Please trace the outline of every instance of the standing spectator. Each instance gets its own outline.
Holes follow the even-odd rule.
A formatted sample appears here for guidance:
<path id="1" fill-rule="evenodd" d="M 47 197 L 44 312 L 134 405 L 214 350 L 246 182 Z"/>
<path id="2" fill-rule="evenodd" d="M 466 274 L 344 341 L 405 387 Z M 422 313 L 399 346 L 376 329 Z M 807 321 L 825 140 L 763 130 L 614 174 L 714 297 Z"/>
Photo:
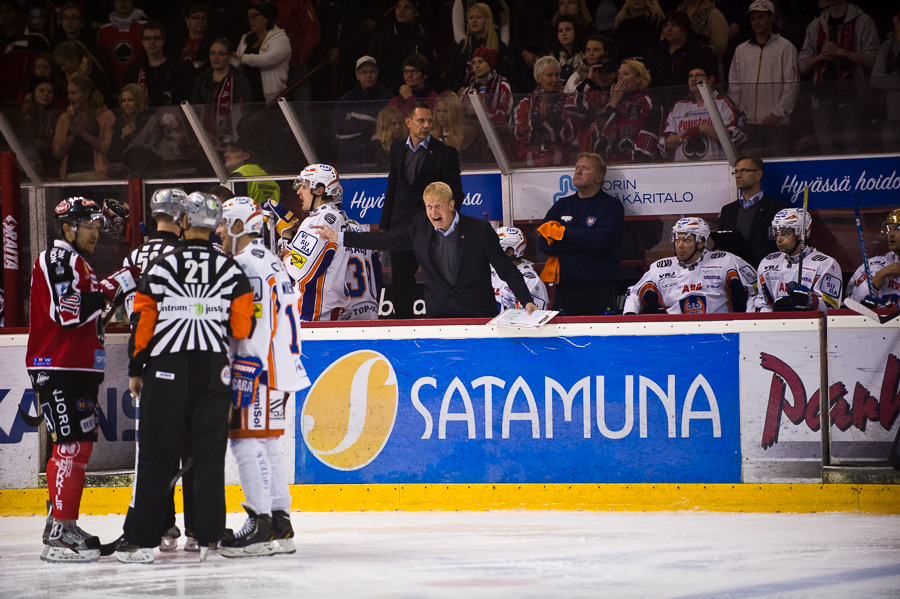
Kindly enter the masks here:
<path id="1" fill-rule="evenodd" d="M 95 57 L 89 53 L 81 43 L 65 41 L 60 43 L 54 50 L 53 57 L 68 82 L 74 77 L 80 75 L 90 77 L 96 89 L 100 91 L 105 103 L 111 104 L 112 97 L 107 76 L 103 69 Z"/>
<path id="2" fill-rule="evenodd" d="M 611 90 L 618 77 L 618 65 L 613 59 L 607 56 L 598 58 L 597 64 L 592 66 L 586 78 L 576 87 L 575 91 L 578 95 L 576 102 L 576 108 L 582 114 L 587 122 L 591 122 L 596 114 L 600 112 L 608 105 Z M 580 151 L 593 152 L 599 135 L 596 125 L 592 125 L 588 127 L 582 127 L 577 133 L 577 144 Z"/>
<path id="3" fill-rule="evenodd" d="M 192 68 L 180 61 L 167 59 L 163 51 L 166 35 L 163 25 L 155 21 L 148 21 L 141 28 L 142 44 L 144 51 L 138 61 L 129 66 L 124 79 L 125 83 L 136 83 L 146 91 L 149 99 L 149 106 L 155 107 L 164 106 L 177 106 L 190 97 L 192 82 Z"/>
<path id="4" fill-rule="evenodd" d="M 201 73 L 209 64 L 209 50 L 213 40 L 212 33 L 209 27 L 212 11 L 208 3 L 191 0 L 184 8 L 183 13 L 186 25 L 186 29 L 175 31 L 170 31 L 166 41 L 165 54 L 181 62 L 186 62 L 192 69 L 193 73 Z"/>
<path id="5" fill-rule="evenodd" d="M 560 74 L 561 80 L 566 82 L 574 74 L 576 66 L 583 58 L 584 44 L 581 31 L 574 16 L 562 14 L 557 16 L 554 20 L 554 28 L 555 33 L 549 54 L 558 60 L 560 67 Z"/>
<path id="6" fill-rule="evenodd" d="M 514 157 L 524 166 L 532 167 L 559 166 L 567 162 L 571 142 L 574 136 L 574 125 L 573 118 L 568 109 L 570 105 L 574 107 L 574 99 L 561 93 L 560 66 L 553 56 L 543 56 L 536 61 L 534 67 L 534 77 L 539 85 L 535 91 L 521 100 L 512 113 L 510 127 L 519 144 Z"/>
<path id="7" fill-rule="evenodd" d="M 472 61 L 473 76 L 467 88 L 461 92 L 460 99 L 464 107 L 470 106 L 468 94 L 471 91 L 476 91 L 484 104 L 487 113 L 498 133 L 505 133 L 508 128 L 509 113 L 512 106 L 512 91 L 509 84 L 495 69 L 498 53 L 490 48 L 482 47 L 474 51 Z"/>
<path id="8" fill-rule="evenodd" d="M 604 36 L 596 35 L 590 38 L 586 44 L 583 59 L 577 63 L 575 71 L 567 80 L 564 90 L 567 94 L 577 91 L 583 91 L 584 85 L 582 85 L 588 77 L 592 67 L 598 64 L 600 58 L 606 56 L 615 56 L 614 45 L 610 39 Z"/>
<path id="9" fill-rule="evenodd" d="M 60 8 L 56 3 L 51 0 L 28 0 L 22 6 L 23 10 L 27 11 L 26 18 L 28 27 L 31 32 L 38 33 L 47 39 L 51 39 L 55 33 L 59 25 L 60 13 Z"/>
<path id="10" fill-rule="evenodd" d="M 110 166 L 106 155 L 112 138 L 112 129 L 115 118 L 112 112 L 105 107 L 102 96 L 88 77 L 78 75 L 72 78 L 68 85 L 69 110 L 61 116 L 57 125 L 53 145 L 53 154 L 60 162 L 60 177 L 72 181 L 89 181 L 108 178 Z"/>
<path id="11" fill-rule="evenodd" d="M 453 201 L 461 205 L 464 198 L 457 150 L 444 144 L 430 135 L 433 125 L 432 112 L 426 104 L 415 104 L 407 114 L 406 123 L 409 135 L 405 143 L 394 143 L 390 150 L 390 168 L 383 207 L 378 228 L 384 231 L 401 229 L 409 225 L 426 210 L 422 200 L 424 189 L 433 182 L 440 181 L 450 186 Z M 396 318 L 412 319 L 415 288 L 415 274 L 420 264 L 412 251 L 391 252 L 393 296 Z"/>
<path id="12" fill-rule="evenodd" d="M 478 48 L 485 47 L 490 48 L 499 54 L 494 66 L 504 78 L 509 73 L 508 56 L 508 48 L 499 38 L 496 31 L 490 7 L 483 3 L 476 3 L 471 6 L 468 11 L 466 35 L 451 52 L 451 64 L 447 73 L 447 80 L 449 89 L 458 93 L 469 84 L 473 76 L 472 71 L 472 64 L 473 54 Z"/>
<path id="13" fill-rule="evenodd" d="M 242 65 L 242 71 L 250 83 L 251 95 L 254 102 L 272 102 L 286 89 L 291 51 L 291 46 L 287 34 L 275 24 L 280 10 L 273 2 L 261 1 L 252 5 L 248 11 L 248 20 L 251 31 L 243 36 L 231 63 Z"/>
<path id="14" fill-rule="evenodd" d="M 748 155 L 737 158 L 734 171 L 736 185 L 739 191 L 738 199 L 723 206 L 719 218 L 719 231 L 739 232 L 749 246 L 736 254 L 751 264 L 758 264 L 767 255 L 777 251 L 776 243 L 768 236 L 768 225 L 780 210 L 788 208 L 789 205 L 764 194 L 761 187 L 761 181 L 764 171 L 764 163 L 760 158 Z"/>
<path id="15" fill-rule="evenodd" d="M 231 43 L 225 38 L 219 38 L 212 43 L 209 53 L 209 67 L 195 79 L 190 101 L 194 105 L 212 105 L 206 111 L 205 128 L 207 135 L 220 147 L 226 139 L 233 139 L 237 137 L 236 127 L 241 117 L 239 105 L 251 102 L 250 85 L 246 78 L 230 61 L 233 53 Z"/>
<path id="16" fill-rule="evenodd" d="M 334 90 L 346 90 L 353 87 L 354 57 L 364 54 L 368 47 L 368 38 L 363 39 L 368 30 L 363 18 L 359 0 L 330 0 L 313 2 L 317 20 L 321 30 L 321 39 L 308 62 L 314 66 L 326 61 L 330 67 L 319 71 L 311 84 L 312 101 L 334 101 Z"/>
<path id="17" fill-rule="evenodd" d="M 142 54 L 141 35 L 141 26 L 145 23 L 146 16 L 142 10 L 134 8 L 134 0 L 114 0 L 115 11 L 109 15 L 110 22 L 100 28 L 97 35 L 97 44 L 104 53 L 105 61 L 109 68 L 109 74 L 111 89 L 118 91 L 123 86 L 127 68 L 138 60 Z"/>
<path id="18" fill-rule="evenodd" d="M 511 81 L 512 87 L 521 93 L 532 92 L 536 87 L 533 69 L 536 61 L 543 53 L 543 47 L 550 23 L 557 9 L 557 0 L 514 0 L 515 4 L 510 13 Z"/>
<path id="19" fill-rule="evenodd" d="M 469 9 L 476 4 L 484 4 L 488 6 L 491 12 L 491 19 L 497 28 L 499 39 L 508 46 L 510 38 L 510 23 L 509 6 L 513 1 L 499 0 L 486 0 L 482 2 L 475 0 L 454 0 L 451 17 L 454 33 L 454 42 L 459 43 L 466 37 L 467 31 Z"/>
<path id="20" fill-rule="evenodd" d="M 308 73 L 309 67 L 307 63 L 315 47 L 321 41 L 321 28 L 311 1 L 307 0 L 269 0 L 268 4 L 275 4 L 277 9 L 274 23 L 287 34 L 290 44 L 290 59 L 288 65 L 287 88 L 301 79 Z M 294 101 L 310 101 L 310 84 L 306 83 L 298 87 L 291 95 L 290 99 Z"/>
<path id="21" fill-rule="evenodd" d="M 647 64 L 653 87 L 671 87 L 684 85 L 691 67 L 699 61 L 716 61 L 715 55 L 709 47 L 703 43 L 690 27 L 690 21 L 685 12 L 675 11 L 666 16 L 663 29 L 663 39 L 648 52 Z M 679 99 L 680 92 L 671 90 L 655 94 L 657 99 L 669 108 Z"/>
<path id="22" fill-rule="evenodd" d="M 30 32 L 24 21 L 20 5 L 16 0 L 0 0 L 0 72 L 3 76 L 0 80 L 0 104 L 9 101 L 17 101 L 27 81 L 31 76 L 35 55 L 39 53 L 48 51 L 48 42 L 41 34 Z"/>
<path id="23" fill-rule="evenodd" d="M 419 102 L 425 102 L 433 112 L 434 108 L 434 100 L 437 96 L 436 92 L 425 84 L 425 78 L 430 68 L 429 60 L 424 55 L 412 55 L 403 62 L 403 76 L 406 83 L 399 88 L 399 94 L 391 98 L 389 105 L 397 107 L 402 113 L 406 113 L 411 106 Z"/>
<path id="24" fill-rule="evenodd" d="M 624 209 L 622 203 L 602 190 L 607 165 L 601 156 L 591 153 L 583 153 L 578 156 L 572 180 L 577 193 L 561 198 L 551 206 L 538 230 L 537 244 L 540 251 L 550 256 L 541 275 L 543 281 L 557 284 L 552 308 L 568 315 L 597 315 L 614 312 L 617 308 L 617 288 L 620 282 L 621 237 L 624 226 Z"/>
<path id="25" fill-rule="evenodd" d="M 674 161 L 724 160 L 726 157 L 711 119 L 709 110 L 700 94 L 698 83 L 702 82 L 711 88 L 715 80 L 715 64 L 711 63 L 705 65 L 701 63 L 691 70 L 688 77 L 689 97 L 678 102 L 668 115 L 662 140 L 663 150 L 674 150 Z M 714 95 L 715 106 L 720 114 L 735 147 L 742 145 L 746 140 L 744 131 L 745 118 L 742 112 L 724 95 Z"/>
<path id="26" fill-rule="evenodd" d="M 872 88 L 885 91 L 886 114 L 881 126 L 882 150 L 886 152 L 900 152 L 900 9 L 897 9 L 892 19 L 893 29 L 888 35 L 888 39 L 883 43 L 878 53 L 872 73 L 871 82 Z"/>
<path id="27" fill-rule="evenodd" d="M 795 104 L 799 90 L 797 71 L 797 52 L 792 43 L 773 32 L 774 16 L 774 5 L 768 0 L 756 0 L 747 11 L 754 34 L 751 39 L 736 48 L 729 75 L 729 94 L 734 103 L 742 107 L 747 117 L 748 152 L 757 155 L 785 155 L 788 149 L 790 116 Z"/>
<path id="28" fill-rule="evenodd" d="M 432 89 L 439 87 L 440 77 L 436 54 L 431 39 L 416 21 L 419 14 L 418 0 L 397 0 L 394 21 L 371 38 L 368 54 L 374 57 L 381 70 L 381 80 L 391 90 L 399 90 L 404 83 L 405 60 L 412 55 L 423 55 L 430 65 L 425 77 L 425 84 Z"/>
<path id="29" fill-rule="evenodd" d="M 32 88 L 32 80 L 37 77 L 44 77 L 50 80 L 54 89 L 55 103 L 60 103 L 59 109 L 65 109 L 65 101 L 59 102 L 65 95 L 67 81 L 63 75 L 61 70 L 55 61 L 52 55 L 48 53 L 42 53 L 35 56 L 32 71 L 32 76 L 26 84 L 21 93 L 20 101 L 24 97 L 25 93 Z"/>
<path id="30" fill-rule="evenodd" d="M 661 37 L 665 16 L 657 0 L 625 0 L 624 4 L 616 16 L 613 31 L 613 39 L 619 51 L 620 58 L 644 58 L 652 47 L 658 43 Z"/>
<path id="31" fill-rule="evenodd" d="M 597 147 L 599 154 L 603 155 L 608 163 L 613 164 L 650 162 L 658 158 L 660 134 L 662 130 L 663 120 L 662 108 L 644 92 L 650 82 L 650 76 L 643 64 L 638 61 L 627 59 L 620 64 L 618 79 L 611 89 L 608 105 L 596 116 L 595 127 L 599 133 Z"/>
<path id="32" fill-rule="evenodd" d="M 459 154 L 461 164 L 480 164 L 480 145 L 474 144 L 478 131 L 471 124 L 466 121 L 465 111 L 458 95 L 451 91 L 445 91 L 435 99 L 434 126 L 433 136 L 449 146 L 456 148 Z"/>
<path id="33" fill-rule="evenodd" d="M 798 56 L 800 71 L 804 74 L 812 72 L 814 80 L 812 106 L 813 122 L 821 153 L 827 155 L 856 154 L 861 152 L 860 133 L 863 126 L 864 105 L 868 99 L 867 75 L 874 63 L 879 47 L 879 37 L 873 21 L 855 5 L 848 4 L 846 0 L 820 0 L 819 5 L 825 8 L 821 14 L 808 25 L 803 46 Z"/>
<path id="34" fill-rule="evenodd" d="M 378 114 L 393 94 L 389 89 L 378 81 L 379 70 L 374 58 L 364 55 L 356 63 L 357 86 L 343 95 L 335 108 L 332 121 L 333 130 L 340 141 L 338 160 L 338 166 L 343 169 L 361 161 L 367 154 L 372 137 L 376 132 L 376 125 Z"/>
<path id="35" fill-rule="evenodd" d="M 59 108 L 54 85 L 49 78 L 42 76 L 36 76 L 31 81 L 24 100 L 24 112 L 25 124 L 30 140 L 33 145 L 33 151 L 29 153 L 28 158 L 32 165 L 38 172 L 54 178 L 59 170 L 58 162 L 53 154 L 52 148 L 55 130 L 59 116 L 55 111 Z M 31 149 L 26 147 L 26 153 Z"/>
<path id="36" fill-rule="evenodd" d="M 371 140 L 372 153 L 375 158 L 375 167 L 377 172 L 384 172 L 389 171 L 391 146 L 407 137 L 408 133 L 402 113 L 395 106 L 387 106 L 378 113 L 376 124 L 376 131 Z"/>
<path id="37" fill-rule="evenodd" d="M 148 123 L 150 119 L 149 115 L 146 111 L 149 101 L 147 94 L 142 87 L 134 83 L 124 85 L 119 95 L 119 106 L 120 110 L 114 124 L 108 154 L 109 161 L 114 167 L 124 165 L 124 171 L 131 172 L 133 167 L 150 166 L 146 162 L 147 155 L 137 156 L 134 142 L 135 138 Z M 132 152 L 132 156 L 127 155 Z"/>
<path id="38" fill-rule="evenodd" d="M 52 42 L 54 48 L 64 41 L 79 42 L 84 46 L 88 53 L 96 59 L 102 67 L 104 71 L 108 71 L 105 52 L 97 45 L 96 36 L 90 28 L 86 26 L 84 12 L 78 4 L 68 3 L 62 6 L 60 17 L 60 27 L 55 33 Z"/>
<path id="39" fill-rule="evenodd" d="M 729 27 L 724 15 L 715 6 L 715 0 L 684 0 L 678 8 L 679 11 L 685 12 L 690 19 L 692 30 L 699 35 L 701 40 L 711 48 L 718 62 L 718 80 L 724 80 L 724 69 L 722 60 L 728 45 L 729 33 Z"/>

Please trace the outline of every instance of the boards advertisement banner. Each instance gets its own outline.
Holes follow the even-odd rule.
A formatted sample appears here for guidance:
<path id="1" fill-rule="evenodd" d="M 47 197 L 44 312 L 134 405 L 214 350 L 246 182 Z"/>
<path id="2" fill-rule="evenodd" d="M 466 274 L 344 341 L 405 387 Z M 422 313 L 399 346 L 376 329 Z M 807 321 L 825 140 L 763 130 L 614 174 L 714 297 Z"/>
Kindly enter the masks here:
<path id="1" fill-rule="evenodd" d="M 852 209 L 854 205 L 853 193 L 857 197 L 860 207 L 896 207 L 898 192 L 900 188 L 900 157 L 896 156 L 807 160 L 772 160 L 766 162 L 762 188 L 767 195 L 798 207 L 802 206 L 804 186 L 809 186 L 809 209 Z"/>
<path id="2" fill-rule="evenodd" d="M 369 341 L 304 341 L 305 364 L 314 384 L 298 404 L 296 427 L 304 439 L 296 445 L 295 482 L 299 484 L 357 483 L 670 482 L 740 483 L 738 360 L 738 334 L 699 335 L 454 339 L 373 339 Z"/>

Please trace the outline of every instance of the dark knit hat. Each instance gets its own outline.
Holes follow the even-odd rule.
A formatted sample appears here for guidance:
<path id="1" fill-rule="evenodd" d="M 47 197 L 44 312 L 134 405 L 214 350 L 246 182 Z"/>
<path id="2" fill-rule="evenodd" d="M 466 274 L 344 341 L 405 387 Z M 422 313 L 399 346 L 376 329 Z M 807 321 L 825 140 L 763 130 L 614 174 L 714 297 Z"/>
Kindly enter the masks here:
<path id="1" fill-rule="evenodd" d="M 279 15 L 279 9 L 275 2 L 264 0 L 262 0 L 253 4 L 252 7 L 261 13 L 268 21 L 275 21 Z"/>
<path id="2" fill-rule="evenodd" d="M 499 57 L 498 51 L 488 47 L 483 46 L 474 50 L 472 54 L 473 57 L 479 57 L 486 61 L 493 70 L 495 68 Z"/>

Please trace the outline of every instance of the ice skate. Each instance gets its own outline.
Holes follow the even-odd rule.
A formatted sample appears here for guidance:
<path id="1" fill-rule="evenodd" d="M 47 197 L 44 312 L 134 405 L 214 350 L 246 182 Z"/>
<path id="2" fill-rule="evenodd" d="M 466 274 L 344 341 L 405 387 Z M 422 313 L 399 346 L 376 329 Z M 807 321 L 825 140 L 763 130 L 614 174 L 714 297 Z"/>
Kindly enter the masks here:
<path id="1" fill-rule="evenodd" d="M 101 545 L 100 550 L 100 555 L 104 557 L 113 555 L 122 548 L 128 545 L 123 534 L 118 538 L 112 542 Z"/>
<path id="2" fill-rule="evenodd" d="M 199 552 L 201 548 L 197 540 L 190 531 L 186 530 L 185 533 L 186 540 L 183 549 L 188 552 Z M 223 540 L 233 536 L 233 530 L 226 528 Z M 217 551 L 222 547 L 217 543 L 207 548 L 208 550 Z"/>
<path id="3" fill-rule="evenodd" d="M 100 557 L 100 543 L 98 538 L 84 531 L 77 526 L 74 520 L 59 520 L 53 519 L 51 530 L 48 536 L 47 545 L 41 555 L 41 559 L 48 562 L 85 563 L 98 561 Z"/>
<path id="4" fill-rule="evenodd" d="M 159 546 L 160 550 L 165 552 L 174 551 L 177 549 L 177 540 L 181 535 L 181 530 L 176 526 L 174 525 L 163 532 Z"/>
<path id="5" fill-rule="evenodd" d="M 253 505 L 243 501 L 241 505 L 248 514 L 248 518 L 241 530 L 236 533 L 234 537 L 222 539 L 222 556 L 231 558 L 274 555 L 277 551 L 278 544 L 273 539 L 272 519 L 270 515 L 260 514 Z"/>
<path id="6" fill-rule="evenodd" d="M 152 548 L 143 548 L 122 539 L 115 552 L 116 559 L 121 562 L 126 563 L 154 563 L 155 557 Z"/>
<path id="7" fill-rule="evenodd" d="M 272 519 L 273 532 L 275 541 L 277 545 L 277 553 L 282 554 L 293 554 L 296 550 L 293 538 L 294 534 L 290 519 L 290 513 L 283 510 L 273 510 Z"/>

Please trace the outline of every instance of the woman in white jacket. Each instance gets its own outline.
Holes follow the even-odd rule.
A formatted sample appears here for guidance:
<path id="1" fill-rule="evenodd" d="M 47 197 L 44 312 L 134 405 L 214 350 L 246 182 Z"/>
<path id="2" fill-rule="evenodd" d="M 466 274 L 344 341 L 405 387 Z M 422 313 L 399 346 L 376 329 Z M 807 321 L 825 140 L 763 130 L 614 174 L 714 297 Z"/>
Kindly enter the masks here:
<path id="1" fill-rule="evenodd" d="M 243 36 L 233 59 L 236 67 L 240 65 L 251 86 L 251 95 L 254 102 L 271 102 L 286 89 L 291 50 L 290 42 L 286 32 L 275 25 L 278 14 L 278 6 L 273 2 L 264 0 L 254 3 L 248 10 L 248 21 L 251 31 Z"/>

